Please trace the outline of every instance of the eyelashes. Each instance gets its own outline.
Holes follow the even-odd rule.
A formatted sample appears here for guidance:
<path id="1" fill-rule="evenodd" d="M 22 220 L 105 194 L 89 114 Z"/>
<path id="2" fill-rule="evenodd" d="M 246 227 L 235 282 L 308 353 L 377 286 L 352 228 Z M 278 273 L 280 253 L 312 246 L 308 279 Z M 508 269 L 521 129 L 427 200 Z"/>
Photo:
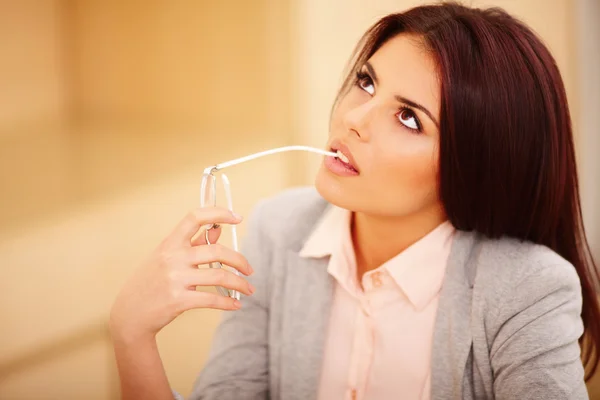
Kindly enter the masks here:
<path id="1" fill-rule="evenodd" d="M 359 88 L 372 95 L 374 94 L 374 85 L 372 79 L 366 72 L 358 70 L 356 74 L 355 85 Z"/>

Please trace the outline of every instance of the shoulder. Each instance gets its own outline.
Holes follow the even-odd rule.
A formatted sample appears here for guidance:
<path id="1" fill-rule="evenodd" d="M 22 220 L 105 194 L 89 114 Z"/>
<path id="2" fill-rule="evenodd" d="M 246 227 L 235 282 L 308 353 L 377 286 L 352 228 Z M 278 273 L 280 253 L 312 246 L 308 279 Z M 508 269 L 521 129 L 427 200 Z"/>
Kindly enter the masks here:
<path id="1" fill-rule="evenodd" d="M 505 290 L 510 290 L 517 285 L 530 284 L 530 290 L 534 292 L 538 289 L 544 291 L 549 286 L 559 284 L 578 288 L 580 284 L 577 273 L 573 265 L 551 249 L 545 246 L 510 238 L 502 238 L 498 239 L 480 239 L 480 249 L 478 256 L 478 267 L 482 277 Z"/>
<path id="2" fill-rule="evenodd" d="M 471 313 L 472 342 L 479 359 L 490 363 L 489 378 L 497 398 L 521 398 L 530 395 L 536 398 L 585 398 L 584 373 L 580 358 L 580 349 L 578 341 L 584 331 L 581 315 L 582 307 L 581 285 L 574 266 L 558 254 L 547 247 L 513 239 L 502 238 L 498 239 L 476 239 L 470 253 L 470 264 L 477 267 L 473 288 L 473 299 Z"/>
<path id="3" fill-rule="evenodd" d="M 287 248 L 295 250 L 299 250 L 318 222 L 329 204 L 313 187 L 298 187 L 283 191 L 274 196 L 261 200 L 254 209 L 250 217 L 251 230 L 258 230 L 262 236 L 274 245 L 280 248 Z"/>
<path id="4" fill-rule="evenodd" d="M 548 247 L 510 238 L 491 239 L 479 238 L 472 254 L 472 258 L 477 269 L 474 284 L 474 290 L 487 300 L 488 305 L 499 317 L 501 313 L 508 317 L 517 313 L 545 299 L 552 295 L 564 302 L 568 302 L 581 307 L 581 284 L 577 273 L 573 265 Z"/>

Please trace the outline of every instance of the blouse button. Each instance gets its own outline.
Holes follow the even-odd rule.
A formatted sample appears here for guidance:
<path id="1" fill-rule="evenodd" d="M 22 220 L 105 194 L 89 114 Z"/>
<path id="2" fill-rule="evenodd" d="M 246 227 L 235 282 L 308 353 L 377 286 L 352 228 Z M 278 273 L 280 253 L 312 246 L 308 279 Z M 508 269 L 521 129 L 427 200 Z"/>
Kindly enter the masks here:
<path id="1" fill-rule="evenodd" d="M 380 271 L 375 271 L 371 276 L 372 283 L 373 287 L 378 288 L 379 288 L 383 285 L 381 273 Z"/>

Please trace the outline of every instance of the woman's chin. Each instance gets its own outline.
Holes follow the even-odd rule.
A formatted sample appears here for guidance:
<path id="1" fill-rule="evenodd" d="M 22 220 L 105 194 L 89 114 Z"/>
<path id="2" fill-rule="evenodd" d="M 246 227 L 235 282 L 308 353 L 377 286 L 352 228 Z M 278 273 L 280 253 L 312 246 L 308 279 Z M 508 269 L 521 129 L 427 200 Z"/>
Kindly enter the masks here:
<path id="1" fill-rule="evenodd" d="M 344 182 L 340 181 L 323 166 L 322 165 L 317 174 L 315 181 L 315 186 L 318 193 L 328 202 L 338 207 L 350 210 L 353 210 L 353 202 L 357 201 L 356 195 L 351 192 L 350 188 L 345 187 Z"/>

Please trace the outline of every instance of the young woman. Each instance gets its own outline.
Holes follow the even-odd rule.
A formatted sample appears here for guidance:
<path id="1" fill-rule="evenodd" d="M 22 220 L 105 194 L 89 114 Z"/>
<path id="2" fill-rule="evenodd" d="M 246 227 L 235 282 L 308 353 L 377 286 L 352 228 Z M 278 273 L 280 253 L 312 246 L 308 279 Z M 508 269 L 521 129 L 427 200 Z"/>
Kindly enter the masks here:
<path id="1" fill-rule="evenodd" d="M 381 19 L 365 35 L 358 46 L 349 73 L 333 107 L 327 148 L 340 153 L 339 158 L 326 158 L 316 180 L 316 189 L 295 189 L 259 204 L 251 220 L 243 256 L 221 246 L 206 246 L 200 229 L 209 223 L 239 224 L 240 218 L 222 209 L 198 209 L 183 220 L 121 292 L 112 310 L 111 323 L 124 399 L 172 399 L 155 341 L 155 334 L 184 310 L 201 306 L 237 311 L 227 313 L 216 334 L 211 356 L 195 387 L 192 399 L 587 399 L 583 363 L 591 374 L 598 364 L 596 353 L 600 340 L 600 315 L 596 298 L 597 273 L 583 232 L 572 132 L 564 86 L 552 55 L 529 28 L 499 9 L 479 10 L 448 3 L 417 8 Z M 247 294 L 242 302 L 194 290 L 201 285 L 222 285 Z M 195 265 L 219 260 L 251 276 L 248 281 L 220 270 L 198 270 Z"/>

